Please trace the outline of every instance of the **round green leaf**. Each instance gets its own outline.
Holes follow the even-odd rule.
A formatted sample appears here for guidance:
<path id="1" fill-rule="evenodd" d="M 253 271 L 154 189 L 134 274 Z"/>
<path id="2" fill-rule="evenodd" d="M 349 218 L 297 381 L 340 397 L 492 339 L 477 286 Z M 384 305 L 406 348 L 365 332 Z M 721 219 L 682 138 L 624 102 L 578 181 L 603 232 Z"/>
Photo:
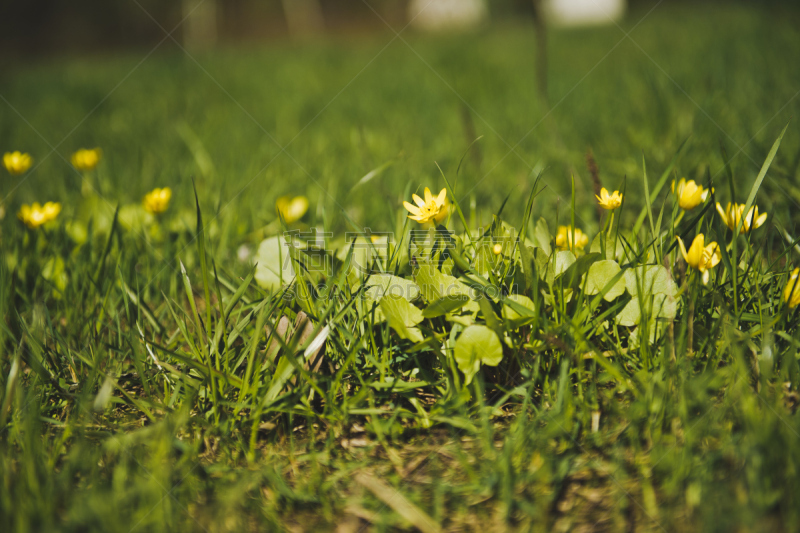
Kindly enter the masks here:
<path id="1" fill-rule="evenodd" d="M 493 330 L 483 325 L 473 325 L 466 328 L 456 341 L 454 353 L 456 362 L 459 368 L 465 375 L 465 384 L 469 384 L 481 365 L 496 366 L 500 363 L 503 357 L 502 347 L 499 339 Z"/>
<path id="2" fill-rule="evenodd" d="M 677 291 L 675 284 L 666 268 L 660 265 L 651 265 L 649 266 L 643 266 L 626 270 L 624 275 L 626 284 L 627 291 L 634 297 L 638 295 L 640 286 L 646 294 L 662 294 L 674 297 Z"/>
<path id="3" fill-rule="evenodd" d="M 403 297 L 389 294 L 383 297 L 380 301 L 380 308 L 391 326 L 401 324 L 407 327 L 412 327 L 422 322 L 424 318 L 422 312 L 415 306 Z"/>
<path id="4" fill-rule="evenodd" d="M 256 272 L 254 277 L 259 285 L 265 289 L 275 290 L 281 287 L 281 285 L 291 282 L 295 275 L 290 257 L 288 248 L 283 238 L 275 236 L 265 239 L 260 243 L 255 260 L 257 264 Z"/>
<path id="5" fill-rule="evenodd" d="M 596 262 L 591 265 L 587 274 L 585 289 L 588 295 L 594 295 L 602 292 L 609 283 L 622 271 L 616 261 L 610 260 L 602 260 Z M 623 294 L 626 288 L 625 276 L 619 276 L 616 282 L 608 289 L 603 298 L 607 301 L 611 301 Z"/>

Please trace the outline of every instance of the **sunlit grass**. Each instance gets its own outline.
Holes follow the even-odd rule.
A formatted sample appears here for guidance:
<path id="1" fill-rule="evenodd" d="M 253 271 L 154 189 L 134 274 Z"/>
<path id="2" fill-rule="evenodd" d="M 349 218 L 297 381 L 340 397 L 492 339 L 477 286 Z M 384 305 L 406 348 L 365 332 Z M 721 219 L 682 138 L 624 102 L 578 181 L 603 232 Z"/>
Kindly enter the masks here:
<path id="1" fill-rule="evenodd" d="M 792 111 L 797 71 L 782 49 L 798 39 L 782 22 L 751 20 L 747 11 L 693 12 L 669 8 L 631 33 L 693 98 L 683 93 L 627 40 L 570 97 L 568 91 L 623 35 L 613 28 L 553 35 L 552 102 L 552 114 L 533 97 L 527 28 L 471 36 L 408 40 L 471 106 L 471 110 L 399 41 L 347 86 L 385 43 L 361 42 L 246 53 L 215 52 L 201 58 L 224 91 L 188 60 L 166 55 L 147 62 L 51 154 L 51 150 L 134 63 L 70 64 L 27 70 L 0 86 L 27 123 L 4 107 L 3 150 L 29 152 L 34 161 L 23 170 L 17 155 L 1 189 L 6 198 L 0 245 L 0 347 L 0 519 L 7 530 L 253 530 L 466 529 L 795 530 L 798 525 L 798 282 L 794 200 L 798 145 L 796 123 L 781 131 Z M 707 12 L 725 19 L 712 44 L 702 31 Z M 710 56 L 703 69 L 684 60 L 688 41 Z M 745 82 L 755 75 L 762 81 L 719 96 L 703 87 Z M 743 31 L 758 45 L 744 51 L 737 43 Z M 601 169 L 584 170 L 589 147 Z"/>

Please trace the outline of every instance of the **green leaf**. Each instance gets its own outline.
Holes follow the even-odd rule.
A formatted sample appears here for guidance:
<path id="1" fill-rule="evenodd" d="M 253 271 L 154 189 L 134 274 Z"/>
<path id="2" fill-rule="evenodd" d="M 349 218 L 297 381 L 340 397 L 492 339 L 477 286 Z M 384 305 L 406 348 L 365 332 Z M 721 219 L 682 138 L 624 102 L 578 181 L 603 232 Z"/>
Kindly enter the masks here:
<path id="1" fill-rule="evenodd" d="M 65 269 L 65 264 L 63 260 L 60 256 L 54 256 L 47 260 L 44 264 L 41 271 L 42 277 L 50 282 L 59 292 L 63 292 L 66 288 L 68 279 Z"/>
<path id="2" fill-rule="evenodd" d="M 413 327 L 421 322 L 424 318 L 422 312 L 415 306 L 400 296 L 392 295 L 385 295 L 380 301 L 379 307 L 391 327 L 403 338 L 411 340 L 415 342 L 421 342 L 423 338 L 419 331 Z"/>
<path id="3" fill-rule="evenodd" d="M 775 156 L 780 145 L 783 137 L 788 127 L 788 123 L 782 131 L 780 135 L 773 145 L 765 160 L 753 185 L 744 208 L 744 213 L 748 213 L 750 209 L 753 205 L 758 191 Z M 742 217 L 737 225 L 735 236 L 741 228 L 746 218 Z"/>
<path id="4" fill-rule="evenodd" d="M 378 251 L 372 241 L 360 236 L 359 236 L 339 250 L 336 256 L 339 260 L 346 261 L 349 253 L 350 261 L 346 264 L 348 281 L 354 286 L 370 271 L 374 260 L 378 255 Z"/>
<path id="5" fill-rule="evenodd" d="M 616 322 L 618 325 L 631 327 L 638 325 L 641 319 L 641 311 L 638 299 L 632 298 L 628 303 L 616 317 Z"/>
<path id="6" fill-rule="evenodd" d="M 549 230 L 548 224 L 544 218 L 539 218 L 536 224 L 533 236 L 533 240 L 536 247 L 540 248 L 548 257 L 552 252 L 551 244 L 552 236 Z"/>
<path id="7" fill-rule="evenodd" d="M 499 339 L 493 330 L 483 325 L 473 325 L 466 328 L 456 341 L 454 353 L 456 363 L 461 371 L 465 376 L 465 385 L 469 384 L 481 365 L 496 366 L 502 361 L 503 355 L 502 347 Z"/>
<path id="8" fill-rule="evenodd" d="M 287 247 L 282 238 L 277 236 L 266 239 L 260 243 L 255 260 L 257 264 L 255 278 L 259 286 L 265 289 L 272 290 L 277 290 L 283 285 L 289 283 L 295 276 Z"/>
<path id="9" fill-rule="evenodd" d="M 601 254 L 593 253 L 588 253 L 579 258 L 561 275 L 563 278 L 563 288 L 571 287 L 574 289 L 578 289 L 583 278 L 593 264 L 601 258 Z"/>
<path id="10" fill-rule="evenodd" d="M 425 318 L 432 318 L 450 313 L 462 308 L 471 301 L 467 295 L 455 295 L 454 296 L 441 298 L 432 302 L 422 313 Z"/>
<path id="11" fill-rule="evenodd" d="M 422 312 L 415 306 L 402 297 L 394 295 L 385 295 L 380 302 L 380 307 L 391 326 L 400 323 L 407 327 L 412 327 L 423 321 L 424 317 Z"/>
<path id="12" fill-rule="evenodd" d="M 602 240 L 605 235 L 606 239 L 605 254 L 605 259 L 610 260 L 618 260 L 622 258 L 624 254 L 624 247 L 620 239 L 615 238 L 614 234 L 604 235 L 603 233 L 598 233 L 593 240 L 590 247 L 590 253 L 602 253 Z"/>
<path id="13" fill-rule="evenodd" d="M 474 290 L 454 277 L 440 272 L 434 265 L 427 263 L 423 263 L 417 269 L 414 275 L 417 284 L 425 301 L 431 303 L 437 300 L 447 297 L 460 296 L 464 295 L 474 300 L 478 297 Z"/>
<path id="14" fill-rule="evenodd" d="M 420 289 L 413 281 L 389 274 L 373 274 L 367 281 L 365 295 L 374 301 L 378 301 L 386 295 L 391 295 L 400 296 L 409 301 L 413 301 L 420 297 Z"/>
<path id="15" fill-rule="evenodd" d="M 657 318 L 666 319 L 673 319 L 677 313 L 677 288 L 669 273 L 665 267 L 658 265 L 649 265 L 626 270 L 624 276 L 627 291 L 631 294 L 632 298 L 615 319 L 618 324 L 624 326 L 633 326 L 641 324 L 642 318 L 646 318 L 649 324 L 653 324 Z M 640 308 L 644 302 L 646 309 Z M 654 327 L 649 331 L 655 331 Z"/>
<path id="16" fill-rule="evenodd" d="M 591 265 L 586 276 L 586 283 L 585 290 L 587 295 L 594 295 L 603 291 L 606 287 L 622 270 L 614 260 L 600 260 Z M 603 297 L 607 301 L 611 301 L 625 293 L 626 283 L 624 276 L 619 276 L 618 280 L 609 288 Z"/>
<path id="17" fill-rule="evenodd" d="M 554 284 L 554 280 L 568 270 L 577 260 L 573 252 L 560 250 L 555 252 L 554 258 L 545 254 L 541 248 L 535 250 L 535 257 L 537 270 L 541 279 L 550 285 Z"/>
<path id="18" fill-rule="evenodd" d="M 503 317 L 508 320 L 517 320 L 523 318 L 528 318 L 531 316 L 535 315 L 535 306 L 532 300 L 524 295 L 516 294 L 510 294 L 505 299 L 503 307 Z M 517 306 L 509 305 L 509 300 L 522 307 L 531 311 L 530 315 L 525 315 L 521 314 L 519 309 L 514 309 Z"/>
<path id="19" fill-rule="evenodd" d="M 372 170 L 365 175 L 350 189 L 350 194 L 359 187 L 367 183 L 376 177 L 380 176 L 387 169 L 394 164 L 396 160 L 392 159 Z"/>
<path id="20" fill-rule="evenodd" d="M 624 275 L 626 284 L 626 289 L 632 296 L 636 297 L 639 293 L 640 285 L 646 294 L 662 294 L 674 297 L 677 291 L 675 284 L 666 268 L 660 265 L 648 265 L 626 270 Z"/>
<path id="21" fill-rule="evenodd" d="M 521 267 L 523 274 L 523 278 L 525 285 L 525 292 L 530 294 L 535 285 L 537 267 L 534 259 L 535 255 L 534 248 L 524 245 L 521 241 L 518 243 L 520 253 L 521 263 Z"/>
<path id="22" fill-rule="evenodd" d="M 204 293 L 206 313 L 206 319 L 207 337 L 209 340 L 212 336 L 210 332 L 212 327 L 211 314 L 212 305 L 210 295 L 209 271 L 207 266 L 205 226 L 204 226 L 196 187 L 194 181 L 192 181 L 193 189 L 195 198 L 197 215 L 197 228 L 196 239 L 202 277 Z"/>

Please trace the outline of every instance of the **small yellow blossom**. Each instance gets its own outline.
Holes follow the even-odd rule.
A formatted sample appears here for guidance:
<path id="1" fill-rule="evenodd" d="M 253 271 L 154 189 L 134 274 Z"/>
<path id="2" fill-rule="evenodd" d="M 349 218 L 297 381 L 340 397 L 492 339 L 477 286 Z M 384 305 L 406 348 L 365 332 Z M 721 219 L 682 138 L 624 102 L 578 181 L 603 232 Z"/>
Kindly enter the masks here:
<path id="1" fill-rule="evenodd" d="M 412 214 L 407 217 L 420 223 L 426 223 L 432 220 L 436 220 L 437 216 L 442 212 L 446 202 L 446 188 L 442 189 L 436 198 L 431 193 L 427 186 L 424 190 L 424 200 L 415 194 L 412 197 L 416 205 L 404 201 L 402 205 Z"/>
<path id="2" fill-rule="evenodd" d="M 595 195 L 601 207 L 607 210 L 614 210 L 618 208 L 622 205 L 622 196 L 619 192 L 615 190 L 613 194 L 609 194 L 608 190 L 605 188 L 601 188 L 600 195 Z"/>
<path id="3" fill-rule="evenodd" d="M 680 237 L 676 237 L 679 243 L 681 253 L 684 259 L 689 266 L 699 271 L 702 275 L 702 279 L 704 284 L 708 283 L 709 274 L 709 270 L 717 265 L 721 259 L 721 252 L 719 246 L 716 242 L 710 242 L 706 246 L 703 233 L 696 235 L 687 253 L 684 242 Z"/>
<path id="4" fill-rule="evenodd" d="M 33 159 L 29 154 L 18 151 L 4 153 L 3 164 L 8 172 L 13 175 L 18 175 L 27 171 L 33 165 Z"/>
<path id="5" fill-rule="evenodd" d="M 502 253 L 503 249 L 503 245 L 499 243 L 497 243 L 493 246 L 492 250 L 495 255 L 499 255 Z"/>
<path id="6" fill-rule="evenodd" d="M 55 219 L 61 211 L 61 204 L 56 202 L 47 202 L 42 206 L 38 202 L 31 205 L 22 205 L 18 214 L 18 218 L 27 226 L 32 229 L 38 228 L 48 222 Z"/>
<path id="7" fill-rule="evenodd" d="M 688 181 L 682 177 L 677 184 L 677 188 L 675 181 L 672 182 L 672 192 L 677 196 L 679 207 L 685 210 L 692 210 L 706 200 L 711 190 L 697 184 L 693 179 Z"/>
<path id="8" fill-rule="evenodd" d="M 172 192 L 168 186 L 163 188 L 157 188 L 146 194 L 143 201 L 144 207 L 149 213 L 158 214 L 165 212 L 167 209 L 171 198 Z"/>
<path id="9" fill-rule="evenodd" d="M 784 301 L 788 303 L 790 308 L 793 308 L 800 304 L 800 280 L 797 279 L 800 275 L 800 268 L 795 268 L 790 275 L 784 290 L 783 297 Z"/>
<path id="10" fill-rule="evenodd" d="M 717 203 L 716 207 L 724 223 L 734 232 L 737 226 L 743 219 L 745 204 L 734 204 L 728 203 L 726 208 L 723 210 L 721 204 Z M 752 229 L 755 229 L 763 225 L 767 218 L 767 214 L 763 213 L 759 215 L 759 211 L 757 206 L 752 206 L 745 217 L 740 229 L 740 234 L 747 233 Z"/>
<path id="11" fill-rule="evenodd" d="M 71 163 L 78 171 L 91 171 L 96 167 L 100 160 L 102 152 L 101 148 L 96 148 L 92 149 L 80 149 L 71 155 Z"/>
<path id="12" fill-rule="evenodd" d="M 589 242 L 587 235 L 578 228 L 575 228 L 574 235 L 571 226 L 559 226 L 555 241 L 557 246 L 563 250 L 572 250 L 573 248 L 582 250 Z"/>
<path id="13" fill-rule="evenodd" d="M 288 196 L 282 196 L 276 202 L 276 210 L 283 218 L 288 225 L 299 220 L 305 215 L 309 207 L 309 202 L 307 198 L 303 196 L 297 196 L 293 198 Z"/>

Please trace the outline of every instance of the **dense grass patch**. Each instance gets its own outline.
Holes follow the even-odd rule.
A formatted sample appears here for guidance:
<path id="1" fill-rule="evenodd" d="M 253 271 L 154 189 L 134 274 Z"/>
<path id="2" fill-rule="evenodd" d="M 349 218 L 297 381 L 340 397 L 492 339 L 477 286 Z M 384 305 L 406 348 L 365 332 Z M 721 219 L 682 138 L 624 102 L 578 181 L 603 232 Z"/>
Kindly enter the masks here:
<path id="1" fill-rule="evenodd" d="M 797 263 L 798 137 L 793 115 L 800 81 L 791 53 L 800 39 L 789 21 L 742 8 L 688 9 L 660 6 L 634 15 L 620 27 L 553 33 L 549 105 L 536 96 L 530 28 L 511 26 L 472 36 L 390 38 L 202 54 L 194 60 L 177 53 L 24 67 L 0 83 L 3 149 L 28 151 L 35 158 L 30 171 L 3 179 L 0 359 L 0 520 L 10 530 L 257 530 L 462 529 L 795 530 L 798 525 L 798 321 L 791 272 Z M 410 221 L 401 202 L 445 188 L 449 205 L 432 224 Z M 63 209 L 43 225 L 27 210 L 25 226 L 13 215 L 30 202 L 59 201 Z M 718 214 L 730 200 L 768 215 L 761 224 Z M 601 184 L 624 198 L 614 210 L 599 209 L 593 193 Z M 704 186 L 708 194 L 673 193 L 669 184 L 684 176 Z M 69 158 L 80 146 L 103 148 L 98 166 Z M 719 244 L 703 255 L 691 245 L 699 234 Z M 571 244 L 566 226 L 580 227 L 589 237 Z M 172 197 L 142 197 L 156 187 L 170 187 Z"/>

